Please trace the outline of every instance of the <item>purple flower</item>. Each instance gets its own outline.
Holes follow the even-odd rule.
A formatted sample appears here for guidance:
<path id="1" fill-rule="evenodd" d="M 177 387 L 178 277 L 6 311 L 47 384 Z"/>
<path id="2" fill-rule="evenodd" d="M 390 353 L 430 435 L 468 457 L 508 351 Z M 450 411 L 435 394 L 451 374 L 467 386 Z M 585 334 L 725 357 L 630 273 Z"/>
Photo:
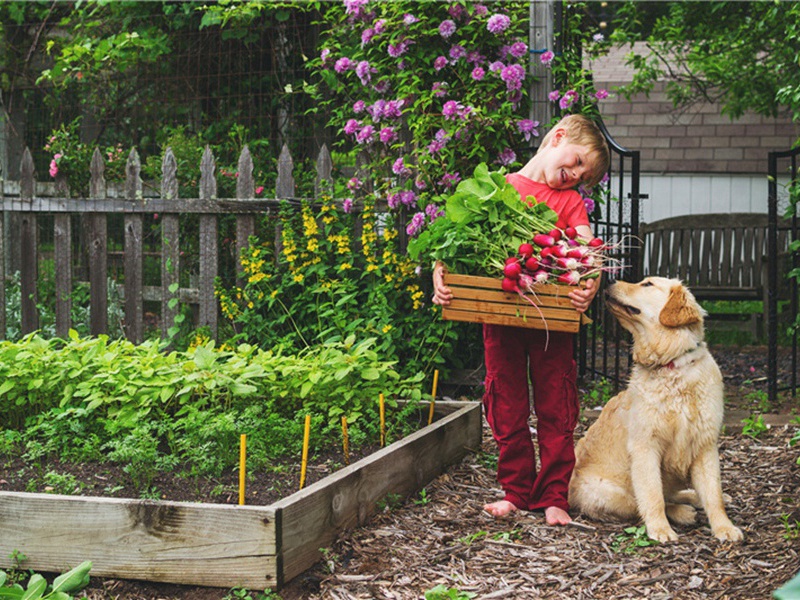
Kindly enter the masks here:
<path id="1" fill-rule="evenodd" d="M 456 173 L 445 173 L 438 183 L 441 187 L 442 186 L 446 188 L 451 188 L 455 186 L 460 180 L 460 175 L 457 171 Z"/>
<path id="2" fill-rule="evenodd" d="M 413 24 L 420 21 L 419 20 L 419 19 L 412 14 L 405 14 L 403 18 L 403 21 L 404 25 L 408 26 Z"/>
<path id="3" fill-rule="evenodd" d="M 348 197 L 343 200 L 342 204 L 342 208 L 345 213 L 350 213 L 352 209 L 353 203 L 353 199 Z"/>
<path id="4" fill-rule="evenodd" d="M 373 88 L 376 92 L 380 94 L 384 94 L 388 92 L 390 85 L 388 80 L 384 79 L 375 84 Z M 377 70 L 373 70 L 374 73 Z"/>
<path id="5" fill-rule="evenodd" d="M 460 45 L 453 45 L 449 51 L 449 56 L 452 61 L 455 62 L 464 57 L 467 53 L 466 49 Z"/>
<path id="6" fill-rule="evenodd" d="M 338 73 L 342 73 L 353 68 L 353 62 L 347 57 L 342 57 L 335 62 L 334 66 L 334 70 Z"/>
<path id="7" fill-rule="evenodd" d="M 392 166 L 392 172 L 396 175 L 403 177 L 407 177 L 411 174 L 411 170 L 405 166 L 403 157 L 399 157 L 401 158 L 396 159 Z"/>
<path id="8" fill-rule="evenodd" d="M 374 127 L 371 125 L 365 125 L 356 135 L 356 141 L 361 144 L 361 143 L 370 142 L 372 137 L 374 133 Z"/>
<path id="9" fill-rule="evenodd" d="M 443 149 L 446 144 L 442 141 L 436 140 L 432 140 L 427 147 L 428 153 L 432 155 L 436 154 Z"/>
<path id="10" fill-rule="evenodd" d="M 378 34 L 382 34 L 385 30 L 386 23 L 386 19 L 378 19 L 374 24 L 375 33 Z"/>
<path id="11" fill-rule="evenodd" d="M 448 84 L 445 82 L 434 82 L 432 86 L 432 92 L 435 97 L 441 97 L 446 95 Z"/>
<path id="12" fill-rule="evenodd" d="M 362 100 L 357 100 L 353 105 L 353 112 L 357 114 L 358 114 L 362 113 L 365 109 L 365 102 Z"/>
<path id="13" fill-rule="evenodd" d="M 599 100 L 607 98 L 609 96 L 609 92 L 607 90 L 603 89 L 598 89 L 594 95 Z"/>
<path id="14" fill-rule="evenodd" d="M 446 130 L 442 129 L 439 129 L 434 136 L 436 140 L 440 142 L 445 143 L 450 139 L 450 137 Z"/>
<path id="15" fill-rule="evenodd" d="M 602 33 L 597 33 L 592 36 L 593 41 L 598 43 L 604 41 L 604 37 Z"/>
<path id="16" fill-rule="evenodd" d="M 446 39 L 455 33 L 456 29 L 455 23 L 451 19 L 446 19 L 440 24 L 438 29 L 439 33 L 442 37 Z"/>
<path id="17" fill-rule="evenodd" d="M 492 34 L 499 34 L 506 30 L 510 26 L 511 22 L 510 18 L 506 15 L 502 14 L 494 14 L 488 19 L 487 28 Z"/>
<path id="18" fill-rule="evenodd" d="M 432 203 L 425 206 L 425 212 L 431 222 L 444 215 L 445 211 L 441 209 L 437 206 Z"/>
<path id="19" fill-rule="evenodd" d="M 427 189 L 427 183 L 420 177 L 418 177 L 415 181 L 414 183 L 415 187 L 419 190 L 423 190 Z"/>
<path id="20" fill-rule="evenodd" d="M 360 189 L 364 183 L 357 177 L 353 177 L 347 182 L 346 186 L 350 191 L 354 191 Z"/>
<path id="21" fill-rule="evenodd" d="M 389 127 L 384 127 L 386 128 L 382 128 L 379 134 L 380 141 L 385 144 L 390 144 L 397 139 L 397 134 L 393 128 Z"/>
<path id="22" fill-rule="evenodd" d="M 573 105 L 578 99 L 578 93 L 574 90 L 568 90 L 562 97 L 559 102 L 559 107 L 563 110 L 567 109 Z"/>
<path id="23" fill-rule="evenodd" d="M 526 55 L 528 51 L 528 47 L 526 43 L 519 41 L 511 45 L 509 49 L 509 53 L 516 58 L 522 58 Z"/>
<path id="24" fill-rule="evenodd" d="M 525 76 L 525 68 L 518 64 L 512 64 L 504 68 L 501 72 L 501 79 L 506 82 L 508 90 L 516 90 L 521 88 L 521 83 Z"/>
<path id="25" fill-rule="evenodd" d="M 402 55 L 406 53 L 408 49 L 414 42 L 412 39 L 404 38 L 398 45 L 389 44 L 388 49 L 388 54 L 394 58 L 397 58 Z"/>
<path id="26" fill-rule="evenodd" d="M 511 148 L 507 148 L 502 150 L 495 161 L 504 166 L 508 166 L 512 164 L 516 161 L 516 154 Z"/>
<path id="27" fill-rule="evenodd" d="M 485 62 L 486 58 L 477 51 L 472 51 L 467 54 L 466 59 L 468 63 L 475 64 L 480 64 Z"/>
<path id="28" fill-rule="evenodd" d="M 356 75 L 358 76 L 364 86 L 371 80 L 371 74 L 373 71 L 370 67 L 369 62 L 365 60 L 358 62 L 355 68 Z"/>
<path id="29" fill-rule="evenodd" d="M 322 64 L 325 65 L 329 56 L 331 52 L 329 48 L 325 48 L 321 51 L 320 55 L 321 61 L 322 59 Z"/>
<path id="30" fill-rule="evenodd" d="M 448 13 L 451 17 L 455 19 L 459 19 L 465 16 L 465 10 L 463 6 L 456 4 L 454 4 L 448 7 Z"/>
<path id="31" fill-rule="evenodd" d="M 370 115 L 374 121 L 378 122 L 382 119 L 383 115 L 383 111 L 386 104 L 386 100 L 379 99 L 372 105 L 366 108 L 367 111 Z"/>
<path id="32" fill-rule="evenodd" d="M 346 8 L 346 14 L 351 15 L 355 17 L 359 17 L 362 13 L 361 8 L 368 3 L 369 0 L 344 0 L 344 4 Z"/>
<path id="33" fill-rule="evenodd" d="M 473 11 L 474 16 L 484 16 L 488 14 L 488 10 L 486 6 L 482 4 L 476 4 L 474 8 L 474 13 Z"/>
<path id="34" fill-rule="evenodd" d="M 400 191 L 400 199 L 401 203 L 407 206 L 412 206 L 416 205 L 417 199 L 417 195 L 411 190 Z"/>
<path id="35" fill-rule="evenodd" d="M 360 127 L 360 122 L 355 119 L 349 119 L 344 127 L 344 134 L 352 135 L 357 132 Z"/>
<path id="36" fill-rule="evenodd" d="M 498 72 L 503 70 L 505 66 L 501 61 L 495 61 L 489 64 L 489 70 L 492 72 Z"/>
<path id="37" fill-rule="evenodd" d="M 592 198 L 588 197 L 584 197 L 583 199 L 587 214 L 591 214 L 595 209 L 595 202 Z"/>
<path id="38" fill-rule="evenodd" d="M 550 65 L 550 64 L 554 58 L 555 54 L 551 51 L 547 50 L 548 51 L 543 52 L 540 57 L 540 60 L 543 65 Z"/>
<path id="39" fill-rule="evenodd" d="M 442 112 L 443 116 L 447 119 L 454 119 L 458 115 L 459 109 L 459 105 L 455 100 L 450 100 L 444 104 Z"/>
<path id="40" fill-rule="evenodd" d="M 407 227 L 406 231 L 409 236 L 413 237 L 417 235 L 424 224 L 425 220 L 425 213 L 421 212 L 416 212 L 413 216 Z"/>
<path id="41" fill-rule="evenodd" d="M 386 118 L 399 118 L 403 115 L 401 109 L 404 103 L 402 100 L 391 100 L 385 103 L 383 110 L 383 116 Z"/>
<path id="42" fill-rule="evenodd" d="M 439 71 L 443 68 L 448 65 L 448 59 L 444 56 L 440 56 L 435 59 L 434 64 L 434 70 Z"/>
<path id="43" fill-rule="evenodd" d="M 559 90 L 554 90 L 549 93 L 548 97 L 551 102 L 555 102 L 559 99 L 561 95 Z"/>
<path id="44" fill-rule="evenodd" d="M 479 67 L 475 67 L 472 72 L 471 75 L 472 79 L 477 81 L 481 81 L 485 76 L 485 71 L 483 68 Z"/>
<path id="45" fill-rule="evenodd" d="M 361 37 L 361 46 L 363 47 L 367 45 L 371 42 L 374 37 L 376 33 L 373 28 L 367 28 L 362 32 Z"/>
<path id="46" fill-rule="evenodd" d="M 519 132 L 523 134 L 525 140 L 529 142 L 532 136 L 538 136 L 539 134 L 537 129 L 539 122 L 528 119 L 524 119 L 517 122 L 517 128 Z"/>

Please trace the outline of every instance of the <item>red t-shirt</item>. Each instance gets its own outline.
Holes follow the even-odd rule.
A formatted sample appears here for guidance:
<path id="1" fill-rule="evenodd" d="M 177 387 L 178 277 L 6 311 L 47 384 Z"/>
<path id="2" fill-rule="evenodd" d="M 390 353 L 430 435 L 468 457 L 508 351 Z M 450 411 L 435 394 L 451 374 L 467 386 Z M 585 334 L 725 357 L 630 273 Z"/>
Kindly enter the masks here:
<path id="1" fill-rule="evenodd" d="M 575 227 L 582 225 L 590 226 L 590 223 L 583 199 L 579 193 L 574 190 L 555 190 L 545 184 L 534 181 L 518 173 L 507 174 L 507 181 L 513 185 L 524 201 L 529 196 L 534 196 L 537 202 L 543 202 L 558 214 L 560 225 Z"/>

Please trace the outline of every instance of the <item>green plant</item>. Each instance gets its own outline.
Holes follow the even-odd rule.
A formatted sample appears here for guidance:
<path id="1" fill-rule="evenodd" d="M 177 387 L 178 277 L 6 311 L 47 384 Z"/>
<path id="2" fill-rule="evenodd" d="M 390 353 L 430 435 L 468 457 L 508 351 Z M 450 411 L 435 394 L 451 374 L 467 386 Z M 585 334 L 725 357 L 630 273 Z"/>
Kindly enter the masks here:
<path id="1" fill-rule="evenodd" d="M 467 535 L 459 539 L 458 541 L 468 546 L 480 539 L 489 535 L 487 531 L 482 530 Z"/>
<path id="2" fill-rule="evenodd" d="M 756 405 L 756 410 L 762 413 L 768 412 L 770 407 L 770 401 L 767 392 L 763 390 L 756 390 L 746 394 L 745 399 Z"/>
<path id="3" fill-rule="evenodd" d="M 768 425 L 764 423 L 763 415 L 757 414 L 759 415 L 752 415 L 742 420 L 743 425 L 742 434 L 755 439 L 769 429 Z"/>
<path id="4" fill-rule="evenodd" d="M 476 597 L 476 593 L 461 591 L 456 588 L 449 588 L 443 584 L 439 584 L 424 593 L 425 600 L 469 600 Z"/>
<path id="5" fill-rule="evenodd" d="M 422 488 L 419 493 L 419 498 L 414 500 L 414 504 L 418 505 L 423 506 L 429 503 L 431 499 L 427 492 L 427 488 Z"/>
<path id="6" fill-rule="evenodd" d="M 267 590 L 263 592 L 252 592 L 245 588 L 233 588 L 223 598 L 223 600 L 280 600 L 280 596 L 275 592 L 271 590 Z"/>
<path id="7" fill-rule="evenodd" d="M 48 471 L 44 476 L 45 491 L 49 493 L 68 495 L 79 495 L 86 485 L 81 482 L 73 475 L 68 473 L 64 474 L 53 471 Z"/>
<path id="8" fill-rule="evenodd" d="M 518 540 L 522 539 L 522 529 L 516 528 L 506 532 L 498 532 L 492 535 L 492 539 L 494 540 L 506 542 L 518 541 Z"/>
<path id="9" fill-rule="evenodd" d="M 379 512 L 385 512 L 394 510 L 402 506 L 403 500 L 403 495 L 396 493 L 390 493 L 376 503 L 376 507 Z"/>
<path id="10" fill-rule="evenodd" d="M 25 589 L 20 584 L 13 581 L 6 572 L 0 570 L 0 597 L 21 600 L 72 600 L 72 593 L 80 590 L 88 585 L 90 572 L 92 565 L 92 561 L 86 561 L 71 570 L 56 577 L 50 586 L 42 574 L 32 573 Z"/>
<path id="11" fill-rule="evenodd" d="M 794 519 L 788 514 L 782 514 L 779 518 L 784 527 L 784 531 L 783 538 L 789 541 L 799 539 L 800 539 L 800 520 Z"/>
<path id="12" fill-rule="evenodd" d="M 601 378 L 592 382 L 587 392 L 588 398 L 592 407 L 600 407 L 605 406 L 614 394 L 614 386 L 612 382 L 605 378 Z"/>
<path id="13" fill-rule="evenodd" d="M 633 526 L 625 528 L 621 534 L 618 534 L 612 542 L 611 547 L 615 552 L 627 554 L 634 554 L 643 548 L 651 547 L 659 544 L 659 542 L 648 537 L 645 525 Z"/>

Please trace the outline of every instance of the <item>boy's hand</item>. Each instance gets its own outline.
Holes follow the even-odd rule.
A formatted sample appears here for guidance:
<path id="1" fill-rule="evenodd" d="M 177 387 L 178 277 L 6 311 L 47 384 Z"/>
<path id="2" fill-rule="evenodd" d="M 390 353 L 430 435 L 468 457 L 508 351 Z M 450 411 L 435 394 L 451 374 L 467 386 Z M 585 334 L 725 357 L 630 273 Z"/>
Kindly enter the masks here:
<path id="1" fill-rule="evenodd" d="M 433 284 L 434 292 L 432 300 L 434 304 L 443 305 L 448 305 L 452 299 L 453 295 L 450 289 L 444 285 L 444 275 L 448 272 L 446 267 L 442 262 L 437 262 L 433 271 Z"/>
<path id="2" fill-rule="evenodd" d="M 585 288 L 579 287 L 568 294 L 568 297 L 572 300 L 572 304 L 578 312 L 583 313 L 588 309 L 592 301 L 599 289 L 599 278 L 594 278 L 592 279 L 587 279 Z"/>

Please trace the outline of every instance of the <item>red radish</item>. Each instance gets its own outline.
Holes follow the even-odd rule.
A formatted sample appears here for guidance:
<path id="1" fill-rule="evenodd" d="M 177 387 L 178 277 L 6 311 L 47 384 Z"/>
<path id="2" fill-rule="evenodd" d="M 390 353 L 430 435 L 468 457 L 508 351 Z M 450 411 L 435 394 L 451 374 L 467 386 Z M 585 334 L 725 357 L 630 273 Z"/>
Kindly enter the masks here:
<path id="1" fill-rule="evenodd" d="M 594 247 L 599 247 L 604 245 L 604 243 L 602 239 L 598 238 L 592 238 L 588 243 L 589 246 Z"/>
<path id="2" fill-rule="evenodd" d="M 529 275 L 522 273 L 519 279 L 519 287 L 524 290 L 529 290 L 534 283 L 533 278 Z"/>
<path id="3" fill-rule="evenodd" d="M 533 279 L 535 283 L 546 283 L 549 279 L 550 275 L 546 270 L 540 270 L 533 274 Z"/>
<path id="4" fill-rule="evenodd" d="M 532 245 L 528 243 L 522 243 L 519 247 L 518 252 L 523 258 L 527 258 L 533 255 L 534 249 Z"/>
<path id="5" fill-rule="evenodd" d="M 544 248 L 553 246 L 556 241 L 552 236 L 545 234 L 536 234 L 533 239 L 533 242 L 537 245 Z"/>
<path id="6" fill-rule="evenodd" d="M 567 257 L 572 258 L 582 258 L 586 252 L 584 249 L 586 247 L 578 246 L 580 247 L 571 248 L 567 253 Z"/>
<path id="7" fill-rule="evenodd" d="M 506 278 L 514 280 L 518 279 L 521 273 L 522 268 L 519 262 L 513 262 L 505 265 L 504 270 L 504 274 Z"/>
<path id="8" fill-rule="evenodd" d="M 549 233 L 549 234 L 556 242 L 560 240 L 562 237 L 562 232 L 560 229 L 556 228 L 557 229 L 552 229 Z"/>
<path id="9" fill-rule="evenodd" d="M 577 236 L 577 232 L 575 228 L 573 227 L 569 226 L 564 229 L 565 234 L 568 238 L 573 239 Z"/>
<path id="10" fill-rule="evenodd" d="M 553 250 L 553 248 L 548 246 L 542 248 L 540 252 L 540 259 L 544 259 L 548 257 L 552 254 Z"/>
<path id="11" fill-rule="evenodd" d="M 581 279 L 580 274 L 576 271 L 568 271 L 558 276 L 558 282 L 570 285 L 578 285 Z"/>
<path id="12" fill-rule="evenodd" d="M 507 265 L 512 263 L 519 262 L 519 258 L 515 256 L 511 256 L 506 259 L 504 264 Z"/>
<path id="13" fill-rule="evenodd" d="M 571 271 L 577 270 L 581 264 L 579 260 L 575 258 L 557 258 L 557 264 L 559 268 L 564 269 Z"/>
<path id="14" fill-rule="evenodd" d="M 568 251 L 566 246 L 560 244 L 556 244 L 552 249 L 551 255 L 557 257 L 561 258 L 566 257 Z"/>
<path id="15" fill-rule="evenodd" d="M 502 290 L 509 293 L 514 292 L 518 292 L 519 290 L 517 281 L 509 278 L 504 278 L 502 281 Z"/>
<path id="16" fill-rule="evenodd" d="M 530 256 L 525 263 L 525 268 L 530 271 L 534 272 L 538 269 L 540 264 L 538 259 L 534 256 Z"/>

